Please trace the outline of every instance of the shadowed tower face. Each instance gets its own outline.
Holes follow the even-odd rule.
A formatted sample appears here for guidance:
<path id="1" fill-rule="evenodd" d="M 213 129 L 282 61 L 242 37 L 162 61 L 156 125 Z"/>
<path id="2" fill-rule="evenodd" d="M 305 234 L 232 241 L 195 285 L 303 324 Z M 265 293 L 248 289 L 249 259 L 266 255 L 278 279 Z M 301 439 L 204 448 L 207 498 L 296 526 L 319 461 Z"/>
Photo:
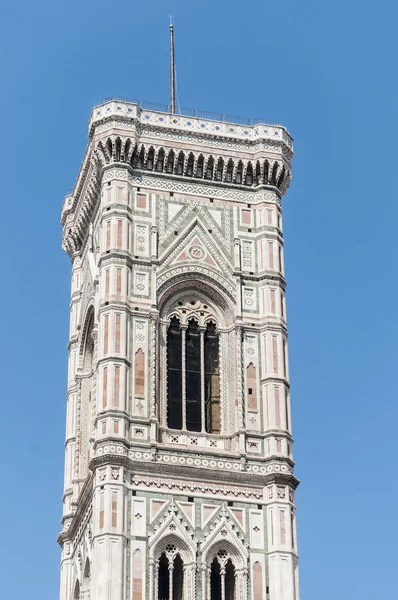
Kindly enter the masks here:
<path id="1" fill-rule="evenodd" d="M 291 179 L 292 140 L 284 127 L 259 124 L 244 125 L 144 108 L 134 103 L 110 101 L 93 109 L 89 125 L 89 143 L 73 193 L 66 197 L 62 210 L 63 246 L 72 263 L 64 507 L 60 542 L 62 549 L 61 600 L 299 600 L 294 494 L 297 483 L 293 473 L 282 225 L 282 199 Z"/>

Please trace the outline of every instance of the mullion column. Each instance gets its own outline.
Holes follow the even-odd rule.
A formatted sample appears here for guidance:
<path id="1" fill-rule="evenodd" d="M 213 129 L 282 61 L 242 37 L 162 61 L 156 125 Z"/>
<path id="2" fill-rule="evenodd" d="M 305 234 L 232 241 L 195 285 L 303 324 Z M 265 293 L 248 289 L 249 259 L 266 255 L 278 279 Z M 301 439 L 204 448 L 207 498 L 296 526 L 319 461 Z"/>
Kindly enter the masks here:
<path id="1" fill-rule="evenodd" d="M 225 600 L 225 576 L 226 572 L 225 565 L 223 565 L 220 570 L 221 584 L 221 600 Z"/>
<path id="2" fill-rule="evenodd" d="M 169 560 L 169 600 L 173 600 L 173 577 L 174 565 L 173 560 L 171 557 Z"/>
<path id="3" fill-rule="evenodd" d="M 187 325 L 181 325 L 181 337 L 182 359 L 182 430 L 185 431 L 187 430 L 186 405 L 186 339 Z"/>

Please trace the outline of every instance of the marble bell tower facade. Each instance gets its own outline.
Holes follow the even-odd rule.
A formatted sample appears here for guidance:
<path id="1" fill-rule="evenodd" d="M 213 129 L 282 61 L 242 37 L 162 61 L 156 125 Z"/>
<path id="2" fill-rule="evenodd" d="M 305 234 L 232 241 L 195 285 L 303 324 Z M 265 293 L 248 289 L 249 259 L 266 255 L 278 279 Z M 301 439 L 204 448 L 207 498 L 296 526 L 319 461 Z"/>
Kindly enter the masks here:
<path id="1" fill-rule="evenodd" d="M 253 123 L 239 124 L 199 112 L 184 116 L 130 102 L 109 100 L 93 109 L 89 124 L 89 142 L 72 195 L 66 196 L 62 210 L 63 246 L 72 263 L 63 517 L 59 540 L 62 550 L 60 599 L 69 600 L 299 600 L 294 493 L 298 483 L 293 471 L 282 224 L 282 199 L 291 179 L 292 140 L 284 127 Z"/>

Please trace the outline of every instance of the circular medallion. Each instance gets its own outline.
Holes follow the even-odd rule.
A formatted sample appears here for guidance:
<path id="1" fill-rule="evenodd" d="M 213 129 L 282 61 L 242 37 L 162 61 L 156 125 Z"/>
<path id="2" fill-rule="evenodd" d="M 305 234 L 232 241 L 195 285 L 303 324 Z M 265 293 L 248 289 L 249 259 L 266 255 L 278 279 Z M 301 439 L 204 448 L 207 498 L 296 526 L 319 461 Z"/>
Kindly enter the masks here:
<path id="1" fill-rule="evenodd" d="M 197 245 L 193 245 L 189 248 L 188 253 L 190 257 L 191 258 L 195 260 L 203 260 L 205 257 L 205 252 L 203 248 L 201 246 Z"/>

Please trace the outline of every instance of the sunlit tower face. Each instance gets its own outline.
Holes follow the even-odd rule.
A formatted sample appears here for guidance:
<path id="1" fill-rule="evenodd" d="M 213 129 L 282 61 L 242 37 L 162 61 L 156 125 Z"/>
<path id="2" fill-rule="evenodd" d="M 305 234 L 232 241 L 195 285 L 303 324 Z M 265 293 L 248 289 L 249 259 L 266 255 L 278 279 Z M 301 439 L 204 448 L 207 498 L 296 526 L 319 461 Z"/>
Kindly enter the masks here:
<path id="1" fill-rule="evenodd" d="M 94 108 L 89 123 L 89 143 L 73 193 L 66 197 L 62 211 L 63 245 L 72 262 L 72 281 L 63 528 L 59 538 L 62 549 L 61 599 L 129 600 L 298 600 L 294 494 L 297 484 L 293 470 L 283 256 L 282 198 L 291 180 L 292 141 L 285 128 L 247 120 L 239 123 L 193 111 L 185 115 L 127 102 L 110 101 Z"/>

